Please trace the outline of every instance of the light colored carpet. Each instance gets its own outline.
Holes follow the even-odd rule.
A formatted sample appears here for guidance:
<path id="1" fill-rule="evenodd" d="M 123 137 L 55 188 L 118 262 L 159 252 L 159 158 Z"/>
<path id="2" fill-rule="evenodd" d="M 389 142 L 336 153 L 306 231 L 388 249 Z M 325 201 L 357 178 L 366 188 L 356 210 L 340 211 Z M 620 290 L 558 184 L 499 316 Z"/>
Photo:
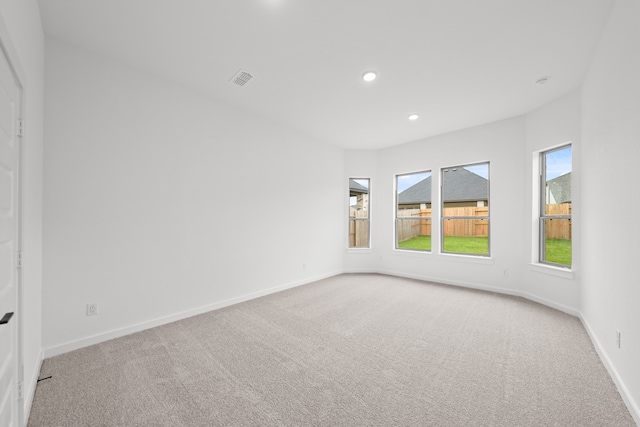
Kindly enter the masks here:
<path id="1" fill-rule="evenodd" d="M 53 377 L 38 384 L 28 426 L 458 426 L 631 426 L 635 425 L 612 381 L 598 357 L 579 319 L 520 298 L 380 275 L 342 275 L 44 360 L 41 377 Z"/>

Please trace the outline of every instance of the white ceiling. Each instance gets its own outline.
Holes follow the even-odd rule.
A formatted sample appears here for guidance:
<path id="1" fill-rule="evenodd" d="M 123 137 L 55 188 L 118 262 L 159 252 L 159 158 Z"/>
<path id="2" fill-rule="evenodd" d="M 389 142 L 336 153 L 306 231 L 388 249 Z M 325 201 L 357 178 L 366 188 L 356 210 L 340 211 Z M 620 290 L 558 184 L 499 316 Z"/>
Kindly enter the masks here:
<path id="1" fill-rule="evenodd" d="M 352 149 L 377 149 L 525 113 L 581 85 L 614 0 L 38 0 L 46 34 L 127 63 L 285 125 L 324 142 Z M 243 88 L 228 81 L 241 68 L 256 77 Z M 379 79 L 367 84 L 360 77 L 366 70 L 377 70 Z M 533 84 L 541 76 L 552 76 L 546 85 Z M 414 111 L 422 116 L 414 123 L 406 119 Z"/>

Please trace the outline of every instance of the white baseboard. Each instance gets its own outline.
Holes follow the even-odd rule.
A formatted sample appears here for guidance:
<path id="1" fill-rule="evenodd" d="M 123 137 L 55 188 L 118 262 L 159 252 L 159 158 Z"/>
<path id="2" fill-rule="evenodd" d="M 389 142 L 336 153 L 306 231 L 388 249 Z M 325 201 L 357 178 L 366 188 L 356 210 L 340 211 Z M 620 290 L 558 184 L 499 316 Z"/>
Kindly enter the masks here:
<path id="1" fill-rule="evenodd" d="M 573 308 L 551 301 L 526 292 L 519 292 L 518 295 L 524 298 L 538 303 L 555 309 L 576 317 L 580 317 L 580 312 Z"/>
<path id="2" fill-rule="evenodd" d="M 514 296 L 518 296 L 564 312 L 575 317 L 579 317 L 579 311 L 575 309 L 554 302 L 528 293 L 517 290 L 495 287 L 468 282 L 460 281 L 456 281 L 444 278 L 410 274 L 388 270 L 378 270 L 376 273 L 425 281 L 456 286 L 461 287 L 486 291 Z M 345 271 L 345 273 L 371 273 L 371 271 Z"/>
<path id="3" fill-rule="evenodd" d="M 377 273 L 393 276 L 419 280 L 423 281 L 449 285 L 497 293 L 517 296 L 521 296 L 518 291 L 502 288 L 494 287 L 468 282 L 460 281 L 456 281 L 444 278 L 420 275 L 412 274 L 389 270 L 378 270 Z"/>
<path id="4" fill-rule="evenodd" d="M 640 426 L 640 408 L 631 396 L 628 390 L 604 349 L 600 343 L 588 322 L 580 312 L 579 317 L 593 344 L 595 349 L 608 372 L 615 384 L 622 398 L 634 420 L 637 425 Z"/>
<path id="5" fill-rule="evenodd" d="M 25 427 L 28 423 L 31 409 L 35 395 L 36 389 L 44 358 L 44 353 L 41 348 L 38 358 L 37 369 L 33 373 L 29 380 L 24 380 L 25 393 L 25 397 L 23 401 L 23 421 Z"/>
<path id="6" fill-rule="evenodd" d="M 338 275 L 344 272 L 340 270 L 303 279 L 256 292 L 239 296 L 181 312 L 139 323 L 122 328 L 105 332 L 46 348 L 44 351 L 44 358 L 52 357 L 85 347 L 145 330 L 222 308 L 264 296 Z"/>

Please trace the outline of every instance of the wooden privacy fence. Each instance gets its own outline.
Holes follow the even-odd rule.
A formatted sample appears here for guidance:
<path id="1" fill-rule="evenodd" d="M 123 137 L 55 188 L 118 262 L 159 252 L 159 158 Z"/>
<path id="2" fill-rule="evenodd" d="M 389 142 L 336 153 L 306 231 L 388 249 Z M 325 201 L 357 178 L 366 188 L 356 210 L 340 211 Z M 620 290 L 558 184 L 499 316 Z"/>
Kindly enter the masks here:
<path id="1" fill-rule="evenodd" d="M 557 219 L 553 220 L 547 220 L 545 226 L 546 239 L 562 239 L 571 240 L 572 236 L 571 227 L 571 221 L 566 219 Z M 550 204 L 546 205 L 546 215 L 571 215 L 572 209 L 571 203 L 565 203 L 561 204 Z"/>
<path id="2" fill-rule="evenodd" d="M 488 230 L 489 224 L 487 219 L 445 219 L 443 226 L 444 236 L 484 237 L 488 237 Z M 488 216 L 488 207 L 462 207 L 444 208 L 444 217 L 453 216 Z"/>
<path id="3" fill-rule="evenodd" d="M 423 217 L 431 217 L 432 209 L 407 209 L 399 211 L 402 217 L 409 217 L 409 220 L 400 220 L 397 225 L 398 241 L 403 241 L 421 235 L 431 235 L 431 219 L 419 219 Z M 470 219 L 458 220 L 453 219 L 444 221 L 443 230 L 445 236 L 464 236 L 471 237 L 488 236 L 489 225 L 487 219 Z M 571 221 L 564 219 L 546 220 L 546 239 L 562 239 L 571 240 L 572 236 L 571 227 Z M 489 207 L 453 207 L 444 209 L 444 216 L 487 216 Z M 546 205 L 546 213 L 552 215 L 571 215 L 572 211 L 571 203 Z"/>
<path id="4" fill-rule="evenodd" d="M 368 213 L 367 211 L 350 208 L 349 233 L 349 247 L 362 248 L 369 247 L 369 228 Z M 365 218 L 362 220 L 357 220 L 354 218 Z"/>
<path id="5" fill-rule="evenodd" d="M 405 219 L 397 220 L 397 234 L 399 242 L 421 235 L 426 236 L 431 236 L 432 214 L 432 209 L 405 209 L 399 211 L 399 216 Z M 485 219 L 451 219 L 444 221 L 443 230 L 445 236 L 488 237 L 489 221 Z M 546 239 L 571 239 L 571 221 L 564 219 L 546 220 Z M 444 216 L 488 216 L 488 207 L 453 207 L 444 209 Z M 368 238 L 368 221 L 358 221 L 350 220 L 350 229 L 351 247 L 357 242 L 355 237 L 362 233 L 356 228 L 354 237 L 354 227 L 361 227 Z M 547 205 L 546 210 L 547 214 L 556 215 L 571 215 L 571 203 Z"/>
<path id="6" fill-rule="evenodd" d="M 421 235 L 431 235 L 431 218 L 420 220 L 419 217 L 431 217 L 432 209 L 406 209 L 399 212 L 400 216 L 405 217 L 411 217 L 406 220 L 398 220 L 397 229 L 398 241 L 403 241 Z M 458 220 L 444 220 L 444 236 L 465 236 L 469 237 L 488 236 L 488 221 L 485 219 L 462 219 Z M 488 207 L 454 207 L 450 208 L 444 208 L 444 216 L 486 216 L 488 213 Z"/>
<path id="7" fill-rule="evenodd" d="M 399 242 L 421 235 L 425 235 L 426 236 L 431 235 L 431 218 L 418 220 L 421 217 L 431 217 L 431 209 L 405 209 L 399 211 L 399 215 L 403 217 L 410 217 L 409 219 L 397 221 L 397 234 Z"/>

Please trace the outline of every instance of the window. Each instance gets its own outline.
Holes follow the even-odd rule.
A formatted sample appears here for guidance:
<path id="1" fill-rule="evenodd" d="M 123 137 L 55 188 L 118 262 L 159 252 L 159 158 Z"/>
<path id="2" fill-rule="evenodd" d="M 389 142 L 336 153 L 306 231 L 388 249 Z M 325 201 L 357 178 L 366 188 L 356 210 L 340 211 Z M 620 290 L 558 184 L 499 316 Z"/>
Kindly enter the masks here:
<path id="1" fill-rule="evenodd" d="M 349 248 L 370 248 L 370 243 L 370 180 L 365 178 L 359 179 L 349 179 Z"/>
<path id="2" fill-rule="evenodd" d="M 441 183 L 442 217 L 441 232 L 442 252 L 449 253 L 489 256 L 490 252 L 489 235 L 489 163 L 483 163 L 445 168 L 441 170 Z"/>
<path id="3" fill-rule="evenodd" d="M 540 223 L 539 231 L 540 241 L 539 262 L 570 268 L 572 261 L 572 238 L 571 221 L 572 209 L 571 186 L 572 160 L 572 145 L 568 145 L 540 153 Z"/>
<path id="4" fill-rule="evenodd" d="M 431 170 L 406 174 L 396 176 L 396 249 L 420 251 L 431 251 Z"/>

